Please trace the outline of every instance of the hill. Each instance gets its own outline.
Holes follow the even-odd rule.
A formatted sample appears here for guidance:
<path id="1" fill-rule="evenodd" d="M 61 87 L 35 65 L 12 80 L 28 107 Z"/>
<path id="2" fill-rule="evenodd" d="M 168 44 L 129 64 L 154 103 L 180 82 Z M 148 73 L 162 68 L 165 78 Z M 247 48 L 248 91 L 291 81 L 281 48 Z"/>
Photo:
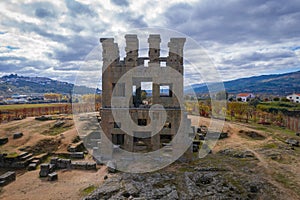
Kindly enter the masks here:
<path id="1" fill-rule="evenodd" d="M 75 86 L 75 85 L 71 83 L 63 82 L 44 77 L 30 77 L 20 76 L 16 74 L 12 74 L 10 75 L 4 76 L 0 78 L 0 95 L 3 96 L 10 96 L 17 93 L 21 94 L 42 93 L 57 93 L 68 94 L 72 92 L 74 87 L 76 87 L 76 92 L 80 94 L 95 93 L 95 89 L 86 87 L 84 86 Z"/>
<path id="2" fill-rule="evenodd" d="M 251 92 L 257 94 L 263 94 L 282 95 L 286 95 L 290 94 L 294 92 L 300 92 L 300 71 L 296 71 L 298 72 L 294 72 L 282 74 L 277 74 L 257 76 L 245 78 L 238 79 L 224 82 L 225 89 L 230 93 Z M 196 94 L 206 93 L 208 92 L 207 85 L 196 84 L 192 86 Z M 188 89 L 185 93 L 189 93 Z"/>

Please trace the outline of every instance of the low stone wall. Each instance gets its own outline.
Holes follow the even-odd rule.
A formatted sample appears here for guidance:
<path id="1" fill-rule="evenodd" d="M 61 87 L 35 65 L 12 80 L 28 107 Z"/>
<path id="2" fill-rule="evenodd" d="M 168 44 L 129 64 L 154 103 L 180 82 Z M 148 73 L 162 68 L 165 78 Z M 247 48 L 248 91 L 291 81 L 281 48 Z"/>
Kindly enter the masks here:
<path id="1" fill-rule="evenodd" d="M 50 174 L 54 172 L 56 170 L 63 169 L 67 169 L 86 170 L 97 170 L 97 166 L 95 162 L 77 162 L 72 161 L 69 159 L 62 159 L 57 157 L 53 157 L 52 159 L 51 157 L 50 163 L 46 164 L 41 164 L 40 169 L 40 177 L 46 177 Z"/>
<path id="2" fill-rule="evenodd" d="M 16 180 L 16 173 L 11 171 L 10 171 L 8 172 L 7 172 L 4 174 L 0 176 L 0 186 L 4 186 Z"/>
<path id="3" fill-rule="evenodd" d="M 54 165 L 56 169 L 70 169 L 71 167 L 71 160 L 69 159 L 62 159 L 55 157 L 53 158 L 51 158 L 50 164 L 53 164 Z"/>
<path id="4" fill-rule="evenodd" d="M 71 166 L 72 168 L 72 169 L 87 170 L 94 170 L 98 169 L 96 167 L 96 163 L 92 162 L 72 162 Z"/>
<path id="5" fill-rule="evenodd" d="M 17 169 L 26 168 L 28 166 L 31 160 L 32 154 L 30 154 L 26 152 L 23 153 L 15 157 L 8 157 L 8 155 L 6 154 L 0 154 L 0 167 L 5 168 L 19 168 Z"/>
<path id="6" fill-rule="evenodd" d="M 70 156 L 71 158 L 78 159 L 84 159 L 84 153 L 82 152 L 72 152 Z"/>

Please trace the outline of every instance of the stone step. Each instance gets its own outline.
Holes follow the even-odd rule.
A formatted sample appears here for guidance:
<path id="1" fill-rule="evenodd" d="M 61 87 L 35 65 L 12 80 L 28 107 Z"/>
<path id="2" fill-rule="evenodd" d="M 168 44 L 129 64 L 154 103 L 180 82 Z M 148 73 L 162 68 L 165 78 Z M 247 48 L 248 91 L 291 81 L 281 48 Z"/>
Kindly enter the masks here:
<path id="1" fill-rule="evenodd" d="M 19 159 L 23 161 L 30 159 L 28 158 L 32 158 L 33 154 L 29 153 L 31 154 L 28 154 L 24 156 L 23 156 Z"/>
<path id="2" fill-rule="evenodd" d="M 23 152 L 19 154 L 18 157 L 19 158 L 26 156 L 30 153 L 27 152 Z"/>
<path id="3" fill-rule="evenodd" d="M 37 165 L 41 163 L 40 159 L 36 159 L 34 156 L 33 159 L 32 158 L 31 163 L 33 163 Z"/>
<path id="4" fill-rule="evenodd" d="M 30 171 L 35 170 L 37 168 L 37 164 L 35 163 L 30 163 L 27 168 L 29 172 Z"/>

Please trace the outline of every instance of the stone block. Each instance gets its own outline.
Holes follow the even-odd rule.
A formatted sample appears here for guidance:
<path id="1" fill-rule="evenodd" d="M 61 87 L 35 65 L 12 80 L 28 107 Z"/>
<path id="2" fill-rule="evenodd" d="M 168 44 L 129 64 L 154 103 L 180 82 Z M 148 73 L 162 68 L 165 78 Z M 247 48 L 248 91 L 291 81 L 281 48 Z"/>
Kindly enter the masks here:
<path id="1" fill-rule="evenodd" d="M 4 186 L 16 180 L 16 173 L 12 171 L 9 171 L 4 174 L 0 176 L 0 186 Z"/>
<path id="2" fill-rule="evenodd" d="M 39 176 L 42 177 L 47 177 L 50 172 L 50 164 L 42 164 L 40 165 L 40 169 Z"/>
<path id="3" fill-rule="evenodd" d="M 72 165 L 72 169 L 86 170 L 86 162 L 73 162 Z"/>
<path id="4" fill-rule="evenodd" d="M 80 159 L 84 159 L 84 153 L 82 152 L 72 152 L 71 154 L 71 158 Z"/>
<path id="5" fill-rule="evenodd" d="M 48 175 L 48 181 L 54 181 L 58 179 L 58 176 L 56 172 L 54 172 L 49 174 Z"/>
<path id="6" fill-rule="evenodd" d="M 28 170 L 31 171 L 36 169 L 37 165 L 36 163 L 30 163 L 28 166 Z"/>

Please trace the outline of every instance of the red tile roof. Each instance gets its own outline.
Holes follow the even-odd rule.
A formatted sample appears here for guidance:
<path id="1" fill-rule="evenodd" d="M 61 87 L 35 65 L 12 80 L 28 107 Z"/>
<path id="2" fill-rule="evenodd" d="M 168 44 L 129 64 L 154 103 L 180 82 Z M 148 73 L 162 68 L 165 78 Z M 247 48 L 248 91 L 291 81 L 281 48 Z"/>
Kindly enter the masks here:
<path id="1" fill-rule="evenodd" d="M 236 96 L 241 97 L 246 97 L 250 95 L 252 93 L 240 93 Z"/>

